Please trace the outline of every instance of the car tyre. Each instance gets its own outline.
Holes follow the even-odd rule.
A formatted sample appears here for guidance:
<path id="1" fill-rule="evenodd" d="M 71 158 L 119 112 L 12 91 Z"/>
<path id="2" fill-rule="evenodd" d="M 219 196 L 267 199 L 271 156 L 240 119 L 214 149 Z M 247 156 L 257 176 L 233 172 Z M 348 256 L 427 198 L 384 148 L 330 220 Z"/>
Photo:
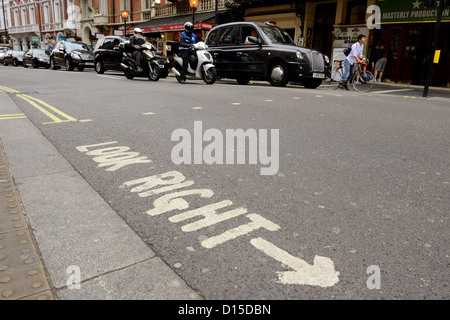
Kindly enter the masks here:
<path id="1" fill-rule="evenodd" d="M 285 63 L 280 61 L 272 64 L 268 75 L 270 84 L 273 86 L 278 87 L 283 87 L 287 85 L 289 81 L 289 75 L 288 70 Z"/>
<path id="2" fill-rule="evenodd" d="M 77 70 L 81 72 L 84 71 L 85 68 L 83 66 L 79 66 L 78 65 Z"/>
<path id="3" fill-rule="evenodd" d="M 15 58 L 13 61 L 13 66 L 18 67 L 18 62 Z"/>
<path id="4" fill-rule="evenodd" d="M 305 79 L 302 81 L 305 88 L 310 89 L 315 89 L 321 85 L 322 81 L 321 79 Z"/>
<path id="5" fill-rule="evenodd" d="M 243 85 L 247 85 L 249 83 L 250 79 L 250 77 L 238 77 L 237 79 L 236 77 L 236 82 L 237 80 L 238 84 Z"/>
<path id="6" fill-rule="evenodd" d="M 105 70 L 106 71 L 103 64 L 99 59 L 95 64 L 95 71 L 99 74 L 104 74 Z"/>
<path id="7" fill-rule="evenodd" d="M 32 66 L 34 69 L 38 69 L 39 67 L 38 62 L 35 60 L 32 61 Z"/>

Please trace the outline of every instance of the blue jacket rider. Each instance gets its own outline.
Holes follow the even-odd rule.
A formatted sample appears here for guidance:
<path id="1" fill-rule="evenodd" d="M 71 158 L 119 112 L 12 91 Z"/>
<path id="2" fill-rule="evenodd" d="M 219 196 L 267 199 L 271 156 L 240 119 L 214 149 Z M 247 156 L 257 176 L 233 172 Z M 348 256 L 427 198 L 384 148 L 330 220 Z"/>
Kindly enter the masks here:
<path id="1" fill-rule="evenodd" d="M 190 22 L 186 22 L 184 25 L 184 32 L 182 32 L 179 39 L 180 47 L 180 53 L 183 60 L 182 72 L 180 77 L 183 84 L 186 80 L 186 75 L 188 66 L 191 56 L 194 56 L 195 60 L 195 52 L 193 46 L 196 42 L 196 36 L 194 32 L 194 25 Z"/>

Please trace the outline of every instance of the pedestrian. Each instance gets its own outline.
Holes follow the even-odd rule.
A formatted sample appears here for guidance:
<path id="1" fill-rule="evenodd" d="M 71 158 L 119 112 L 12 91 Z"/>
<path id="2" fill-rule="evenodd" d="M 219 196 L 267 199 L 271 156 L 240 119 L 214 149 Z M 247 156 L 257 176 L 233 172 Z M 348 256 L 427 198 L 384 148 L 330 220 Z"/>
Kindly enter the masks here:
<path id="1" fill-rule="evenodd" d="M 376 81 L 377 82 L 381 82 L 382 77 L 387 63 L 388 61 L 387 57 L 383 54 L 381 54 L 379 58 L 376 62 L 375 64 L 375 68 L 374 77 Z M 379 78 L 378 76 L 379 74 Z"/>
<path id="2" fill-rule="evenodd" d="M 338 88 L 349 90 L 347 85 L 349 77 L 354 73 L 354 69 L 355 63 L 361 63 L 365 64 L 364 57 L 363 59 L 364 44 L 366 40 L 366 36 L 361 33 L 358 37 L 358 41 L 352 45 L 350 53 L 344 61 L 344 73 L 340 80 Z"/>

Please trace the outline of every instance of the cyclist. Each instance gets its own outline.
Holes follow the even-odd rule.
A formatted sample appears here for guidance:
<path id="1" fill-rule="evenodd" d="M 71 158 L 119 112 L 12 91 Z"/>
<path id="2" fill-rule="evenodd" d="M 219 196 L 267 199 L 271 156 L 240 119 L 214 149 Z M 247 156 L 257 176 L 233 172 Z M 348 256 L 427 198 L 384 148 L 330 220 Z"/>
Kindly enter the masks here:
<path id="1" fill-rule="evenodd" d="M 352 49 L 350 53 L 344 61 L 344 73 L 339 83 L 339 88 L 349 90 L 347 85 L 349 76 L 354 73 L 354 69 L 355 63 L 365 63 L 363 58 L 364 44 L 366 40 L 366 35 L 360 34 L 356 43 L 352 45 Z"/>

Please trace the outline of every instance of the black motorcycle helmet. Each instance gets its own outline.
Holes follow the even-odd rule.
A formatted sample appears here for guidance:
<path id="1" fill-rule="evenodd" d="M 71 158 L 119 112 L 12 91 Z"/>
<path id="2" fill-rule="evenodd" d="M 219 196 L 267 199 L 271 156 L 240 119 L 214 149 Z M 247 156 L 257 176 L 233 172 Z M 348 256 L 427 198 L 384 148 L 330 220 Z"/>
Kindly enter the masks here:
<path id="1" fill-rule="evenodd" d="M 184 24 L 184 28 L 185 32 L 191 34 L 193 31 L 194 33 L 194 24 L 193 26 L 192 22 L 187 22 Z"/>

